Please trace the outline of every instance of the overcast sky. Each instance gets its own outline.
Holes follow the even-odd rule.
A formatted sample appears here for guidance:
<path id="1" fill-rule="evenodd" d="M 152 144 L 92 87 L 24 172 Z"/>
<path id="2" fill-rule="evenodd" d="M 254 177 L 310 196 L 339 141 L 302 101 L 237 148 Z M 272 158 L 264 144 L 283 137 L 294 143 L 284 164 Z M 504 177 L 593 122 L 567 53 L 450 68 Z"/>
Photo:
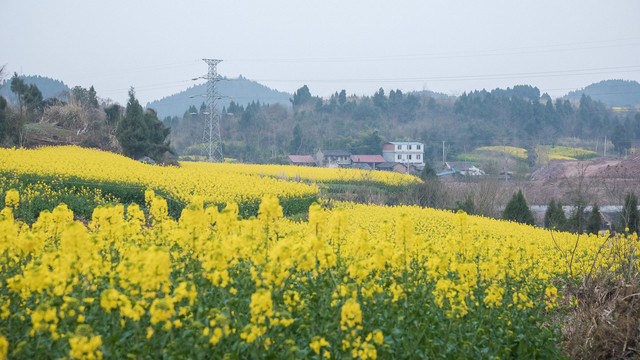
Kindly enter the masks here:
<path id="1" fill-rule="evenodd" d="M 344 88 L 348 94 L 371 95 L 378 89 L 429 90 L 457 95 L 465 91 L 511 87 L 520 84 L 530 84 L 555 97 L 605 79 L 640 80 L 640 1 L 547 1 L 413 1 L 283 0 L 257 1 L 134 1 L 130 0 L 70 1 L 3 0 L 0 6 L 0 65 L 6 64 L 9 74 L 41 75 L 61 80 L 70 86 L 94 86 L 99 96 L 125 104 L 129 87 L 133 86 L 141 104 L 173 94 L 197 83 L 190 79 L 206 74 L 207 67 L 202 58 L 222 59 L 217 69 L 220 75 L 230 77 L 243 76 L 282 91 L 292 92 L 306 84 L 313 94 L 325 97 Z"/>

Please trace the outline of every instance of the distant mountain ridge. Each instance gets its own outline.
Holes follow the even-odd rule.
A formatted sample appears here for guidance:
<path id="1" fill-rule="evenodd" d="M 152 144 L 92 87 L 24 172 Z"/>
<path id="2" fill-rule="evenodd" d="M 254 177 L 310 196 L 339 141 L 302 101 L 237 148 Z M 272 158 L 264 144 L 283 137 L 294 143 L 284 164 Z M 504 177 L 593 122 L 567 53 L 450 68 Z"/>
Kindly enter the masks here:
<path id="1" fill-rule="evenodd" d="M 232 100 L 237 104 L 244 106 L 254 101 L 258 101 L 263 104 L 272 104 L 279 103 L 285 106 L 291 106 L 290 99 L 292 95 L 288 93 L 275 90 L 241 76 L 234 79 L 224 78 L 217 83 L 217 90 L 222 99 L 216 101 L 217 110 L 222 111 L 223 107 L 227 107 Z M 159 118 L 164 118 L 168 116 L 176 116 L 181 117 L 190 106 L 195 106 L 197 109 L 206 99 L 206 83 L 193 86 L 183 91 L 146 104 L 146 108 L 153 108 L 158 114 Z"/>
<path id="2" fill-rule="evenodd" d="M 637 81 L 617 80 L 606 80 L 592 84 L 580 90 L 573 91 L 567 94 L 566 98 L 573 100 L 579 100 L 583 94 L 589 96 L 594 100 L 598 100 L 607 105 L 617 107 L 640 105 L 640 85 Z"/>
<path id="3" fill-rule="evenodd" d="M 66 100 L 70 89 L 63 81 L 37 75 L 22 75 L 17 76 L 24 81 L 28 85 L 35 84 L 41 92 L 44 99 L 55 97 L 61 100 Z M 14 103 L 18 100 L 10 88 L 11 82 L 11 78 L 7 78 L 2 84 L 0 91 L 0 95 L 6 98 L 10 103 Z"/>

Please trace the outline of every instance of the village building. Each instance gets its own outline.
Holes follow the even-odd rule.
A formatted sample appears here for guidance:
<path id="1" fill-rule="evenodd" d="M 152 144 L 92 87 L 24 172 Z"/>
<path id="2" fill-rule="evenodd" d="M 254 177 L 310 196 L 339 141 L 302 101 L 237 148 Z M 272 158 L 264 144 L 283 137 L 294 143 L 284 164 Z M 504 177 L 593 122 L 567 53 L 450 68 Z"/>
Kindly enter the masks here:
<path id="1" fill-rule="evenodd" d="M 425 167 L 424 158 L 424 144 L 417 142 L 388 142 L 383 145 L 382 155 L 386 162 L 393 163 L 399 163 L 404 165 L 404 170 L 398 169 L 394 169 L 394 171 L 409 173 L 413 173 L 421 171 Z"/>
<path id="2" fill-rule="evenodd" d="M 357 168 L 368 170 L 377 170 L 379 165 L 386 162 L 384 158 L 380 155 L 351 155 L 352 167 Z"/>
<path id="3" fill-rule="evenodd" d="M 485 175 L 485 172 L 477 167 L 468 162 L 445 162 L 444 169 L 445 171 L 454 173 L 459 174 L 465 176 L 480 176 Z"/>
<path id="4" fill-rule="evenodd" d="M 424 145 L 419 142 L 388 142 L 383 145 L 382 157 L 388 162 L 392 162 L 401 163 L 418 166 L 424 166 Z"/>
<path id="5" fill-rule="evenodd" d="M 338 168 L 351 167 L 352 164 L 351 157 L 352 154 L 346 150 L 319 150 L 316 154 L 316 164 L 321 167 Z"/>
<path id="6" fill-rule="evenodd" d="M 310 155 L 289 155 L 288 157 L 290 162 L 292 165 L 303 166 L 316 166 L 316 163 L 314 158 Z"/>

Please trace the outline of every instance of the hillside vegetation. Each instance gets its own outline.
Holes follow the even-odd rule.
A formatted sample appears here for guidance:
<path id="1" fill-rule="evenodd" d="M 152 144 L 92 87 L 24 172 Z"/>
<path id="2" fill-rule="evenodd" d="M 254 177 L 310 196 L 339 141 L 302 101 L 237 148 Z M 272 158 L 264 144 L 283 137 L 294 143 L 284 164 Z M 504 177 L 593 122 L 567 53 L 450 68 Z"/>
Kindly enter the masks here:
<path id="1" fill-rule="evenodd" d="M 241 104 L 246 104 L 257 101 L 263 104 L 274 104 L 278 103 L 286 106 L 290 105 L 291 94 L 275 90 L 240 76 L 237 78 L 222 78 L 217 84 L 217 91 L 221 96 L 216 102 L 219 111 L 229 106 L 231 101 Z M 188 108 L 192 106 L 199 108 L 206 100 L 207 87 L 205 82 L 204 84 L 195 85 L 181 92 L 164 97 L 164 98 L 147 103 L 145 107 L 154 109 L 161 118 L 178 116 L 182 116 Z"/>
<path id="2" fill-rule="evenodd" d="M 592 84 L 582 89 L 570 92 L 566 97 L 573 100 L 579 100 L 582 95 L 588 96 L 595 100 L 600 101 L 612 107 L 632 107 L 640 105 L 640 85 L 637 81 L 614 80 L 606 80 L 598 83 Z"/>
<path id="3" fill-rule="evenodd" d="M 640 140 L 640 115 L 634 112 L 619 113 L 588 97 L 583 97 L 576 103 L 560 99 L 554 101 L 540 94 L 536 88 L 522 86 L 506 90 L 476 91 L 453 98 L 437 99 L 417 93 L 404 93 L 395 89 L 387 93 L 382 88 L 372 97 L 347 96 L 345 92 L 336 92 L 330 99 L 315 98 L 306 87 L 299 89 L 293 98 L 293 108 L 254 102 L 244 106 L 234 102 L 224 109 L 221 121 L 224 155 L 243 162 L 270 163 L 285 162 L 287 154 L 312 154 L 319 149 L 345 149 L 357 154 L 379 154 L 384 141 L 409 140 L 425 143 L 425 157 L 432 163 L 442 160 L 443 144 L 444 140 L 446 158 L 450 159 L 479 147 L 507 145 L 531 150 L 540 145 L 564 145 L 561 140 L 569 138 L 587 139 L 595 146 L 589 151 L 594 151 L 599 141 L 601 150 L 605 135 L 615 151 L 623 154 Z M 179 153 L 198 154 L 204 109 L 191 108 L 180 118 L 163 119 L 172 128 L 172 141 Z"/>

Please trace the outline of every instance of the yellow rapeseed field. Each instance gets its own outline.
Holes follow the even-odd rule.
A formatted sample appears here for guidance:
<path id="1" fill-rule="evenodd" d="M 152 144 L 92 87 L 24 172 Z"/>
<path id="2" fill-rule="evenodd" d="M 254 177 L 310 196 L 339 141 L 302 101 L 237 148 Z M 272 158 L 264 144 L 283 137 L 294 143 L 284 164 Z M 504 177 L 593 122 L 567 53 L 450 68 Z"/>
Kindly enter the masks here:
<path id="1" fill-rule="evenodd" d="M 216 204 L 258 202 L 266 193 L 282 199 L 317 197 L 318 189 L 311 185 L 262 176 L 243 170 L 246 165 L 238 164 L 212 164 L 206 163 L 196 164 L 188 163 L 183 167 L 164 167 L 147 165 L 116 154 L 93 149 L 88 149 L 71 146 L 63 147 L 45 147 L 34 150 L 20 149 L 0 149 L 0 172 L 10 173 L 14 175 L 33 174 L 44 177 L 54 177 L 62 181 L 73 178 L 78 185 L 84 183 L 115 182 L 125 186 L 134 186 L 153 189 L 171 196 L 174 200 L 189 204 L 193 200 Z"/>
<path id="2" fill-rule="evenodd" d="M 490 151 L 504 153 L 519 159 L 526 159 L 527 155 L 527 151 L 526 149 L 510 146 L 483 146 L 485 147 L 480 147 L 475 150 L 482 151 Z"/>
<path id="3" fill-rule="evenodd" d="M 282 180 L 298 176 L 313 181 L 314 172 L 293 176 L 289 167 L 189 163 L 180 168 L 150 166 L 101 151 L 66 147 L 31 150 L 0 149 L 0 169 L 5 208 L 0 213 L 0 358 L 30 359 L 37 358 L 201 358 L 364 359 L 391 358 L 560 358 L 558 326 L 548 316 L 576 302 L 562 293 L 564 284 L 576 284 L 598 272 L 640 271 L 640 263 L 634 260 L 639 250 L 637 236 L 577 235 L 442 210 L 405 206 L 379 206 L 334 201 L 310 205 L 303 221 L 285 219 L 282 202 L 294 197 L 317 196 L 317 187 Z M 41 194 L 64 194 L 50 187 L 67 179 L 90 184 L 109 182 L 142 188 L 144 204 L 98 206 L 86 223 L 75 220 L 66 203 L 44 212 L 29 226 L 14 217 Z M 168 214 L 169 204 L 152 189 L 188 203 L 177 220 Z M 36 183 L 18 190 L 11 188 L 24 173 L 57 180 L 47 184 Z M 254 218 L 240 218 L 238 202 L 261 199 Z M 102 205 L 114 200 L 90 187 L 81 189 L 82 196 Z M 327 179 L 342 179 L 334 170 L 326 172 Z M 219 210 L 218 203 L 227 203 L 225 210 Z"/>
<path id="4" fill-rule="evenodd" d="M 393 207 L 335 203 L 310 206 L 307 221 L 293 222 L 284 218 L 277 197 L 264 195 L 256 218 L 239 219 L 237 205 L 231 204 L 223 211 L 197 203 L 186 207 L 177 221 L 168 216 L 166 200 L 147 190 L 147 216 L 135 205 L 98 207 L 87 227 L 76 220 L 64 204 L 43 213 L 30 228 L 12 218 L 20 196 L 11 190 L 0 218 L 0 353 L 12 358 L 65 357 L 86 359 L 140 357 L 211 358 L 425 358 L 512 357 L 558 358 L 557 332 L 544 318 L 563 303 L 558 283 L 578 281 L 592 271 L 607 265 L 606 250 L 618 242 L 637 247 L 637 238 L 581 236 L 576 247 L 576 235 L 446 211 L 403 206 Z"/>
<path id="5" fill-rule="evenodd" d="M 342 182 L 340 183 L 354 182 L 371 182 L 380 183 L 392 186 L 402 186 L 421 181 L 416 176 L 386 171 L 370 171 L 366 170 L 341 168 L 337 169 L 318 167 L 297 166 L 289 165 L 246 165 L 234 167 L 233 169 L 238 172 L 244 174 L 267 176 L 290 180 L 299 181 L 301 180 L 321 183 Z M 181 166 L 199 168 L 205 163 L 191 162 L 184 162 Z"/>

